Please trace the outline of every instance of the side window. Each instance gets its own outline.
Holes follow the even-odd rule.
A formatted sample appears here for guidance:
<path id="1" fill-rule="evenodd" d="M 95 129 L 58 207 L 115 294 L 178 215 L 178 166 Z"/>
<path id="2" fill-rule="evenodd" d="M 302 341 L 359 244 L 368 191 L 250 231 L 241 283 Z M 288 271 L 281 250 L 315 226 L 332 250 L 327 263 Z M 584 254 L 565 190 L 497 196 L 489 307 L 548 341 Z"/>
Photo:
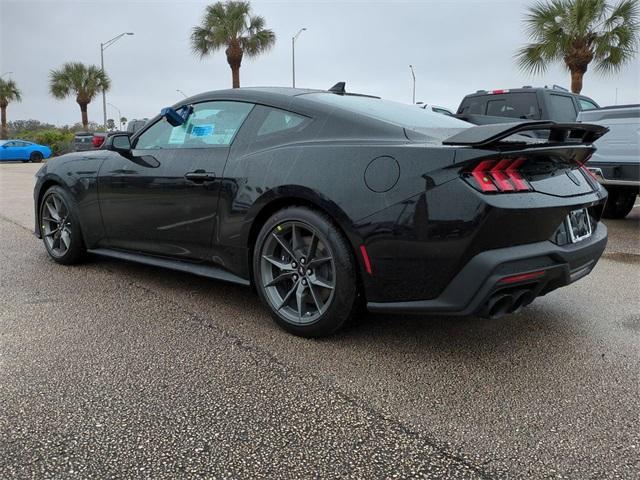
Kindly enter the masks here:
<path id="1" fill-rule="evenodd" d="M 463 101 L 462 109 L 461 107 L 457 113 L 466 114 L 477 114 L 481 115 L 485 114 L 484 109 L 484 99 L 481 97 L 477 98 L 473 98 Z"/>
<path id="2" fill-rule="evenodd" d="M 555 121 L 562 122 L 572 122 L 576 120 L 577 114 L 573 100 L 570 96 L 554 94 L 550 95 L 552 114 L 553 114 L 551 118 Z"/>
<path id="3" fill-rule="evenodd" d="M 258 130 L 257 135 L 259 137 L 271 134 L 278 133 L 293 129 L 302 124 L 306 119 L 306 117 L 287 111 L 273 108 L 268 108 L 269 111 L 262 124 Z"/>
<path id="4" fill-rule="evenodd" d="M 243 122 L 253 107 L 253 104 L 241 102 L 220 101 L 195 104 L 192 113 L 184 124 L 173 128 L 164 118 L 158 121 L 138 137 L 134 148 L 146 150 L 157 149 L 208 148 L 215 146 L 229 146 Z"/>
<path id="5" fill-rule="evenodd" d="M 598 107 L 597 105 L 590 101 L 584 98 L 580 98 L 579 101 L 580 106 L 581 110 L 588 110 L 597 109 Z"/>
<path id="6" fill-rule="evenodd" d="M 487 102 L 487 111 L 486 115 L 523 119 L 540 119 L 537 99 L 535 93 L 510 93 L 502 95 L 496 95 Z"/>

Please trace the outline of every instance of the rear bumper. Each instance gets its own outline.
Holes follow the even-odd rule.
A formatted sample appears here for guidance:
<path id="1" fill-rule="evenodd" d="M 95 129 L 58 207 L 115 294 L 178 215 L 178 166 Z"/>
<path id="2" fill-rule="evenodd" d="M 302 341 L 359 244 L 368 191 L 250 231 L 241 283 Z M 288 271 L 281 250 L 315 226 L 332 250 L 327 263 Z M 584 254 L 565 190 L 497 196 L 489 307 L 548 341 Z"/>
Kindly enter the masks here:
<path id="1" fill-rule="evenodd" d="M 602 184 L 606 186 L 611 186 L 640 187 L 640 162 L 627 164 L 608 162 L 599 162 L 589 161 L 586 166 L 589 170 L 598 180 Z"/>
<path id="2" fill-rule="evenodd" d="M 591 237 L 578 243 L 559 246 L 549 241 L 485 251 L 473 257 L 453 279 L 438 298 L 425 300 L 394 302 L 369 302 L 366 307 L 372 312 L 413 314 L 432 313 L 436 314 L 459 315 L 486 314 L 487 303 L 498 294 L 527 291 L 530 299 L 543 295 L 562 286 L 572 283 L 590 273 L 605 249 L 607 241 L 607 227 L 599 221 Z M 544 275 L 536 279 L 502 285 L 499 280 L 517 274 L 544 271 Z"/>

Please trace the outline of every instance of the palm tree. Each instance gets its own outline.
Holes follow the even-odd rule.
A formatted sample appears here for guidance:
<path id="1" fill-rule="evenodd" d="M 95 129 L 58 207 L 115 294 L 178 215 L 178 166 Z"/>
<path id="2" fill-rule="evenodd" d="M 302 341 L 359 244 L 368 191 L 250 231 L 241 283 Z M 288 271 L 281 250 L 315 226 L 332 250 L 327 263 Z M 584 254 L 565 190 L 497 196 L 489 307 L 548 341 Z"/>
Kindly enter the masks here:
<path id="1" fill-rule="evenodd" d="M 88 129 L 88 125 L 87 106 L 95 97 L 99 92 L 106 91 L 110 88 L 110 80 L 107 74 L 98 67 L 91 65 L 87 65 L 77 62 L 66 63 L 58 70 L 52 70 L 50 73 L 50 92 L 56 98 L 63 99 L 70 95 L 75 95 L 81 111 L 83 128 Z"/>
<path id="2" fill-rule="evenodd" d="M 7 138 L 7 124 L 6 111 L 7 107 L 10 102 L 21 102 L 21 93 L 16 84 L 13 80 L 4 80 L 0 77 L 0 105 L 1 121 L 0 138 L 5 139 Z"/>
<path id="3" fill-rule="evenodd" d="M 193 52 L 202 58 L 224 47 L 228 63 L 232 72 L 232 88 L 240 88 L 239 72 L 243 56 L 254 57 L 266 51 L 275 44 L 275 35 L 273 31 L 265 28 L 265 21 L 263 17 L 250 14 L 250 2 L 238 1 L 229 1 L 225 3 L 219 2 L 207 6 L 200 26 L 194 27 L 191 36 L 191 45 Z"/>
<path id="4" fill-rule="evenodd" d="M 521 69 L 534 74 L 544 73 L 551 63 L 562 61 L 571 74 L 571 88 L 574 93 L 579 93 L 582 89 L 583 77 L 590 63 L 594 60 L 596 71 L 605 74 L 616 72 L 635 55 L 638 43 L 640 23 L 638 0 L 622 0 L 615 5 L 607 3 L 607 0 L 551 0 L 546 2 L 541 1 L 532 6 L 525 18 L 526 31 L 533 43 L 524 46 L 515 55 Z"/>

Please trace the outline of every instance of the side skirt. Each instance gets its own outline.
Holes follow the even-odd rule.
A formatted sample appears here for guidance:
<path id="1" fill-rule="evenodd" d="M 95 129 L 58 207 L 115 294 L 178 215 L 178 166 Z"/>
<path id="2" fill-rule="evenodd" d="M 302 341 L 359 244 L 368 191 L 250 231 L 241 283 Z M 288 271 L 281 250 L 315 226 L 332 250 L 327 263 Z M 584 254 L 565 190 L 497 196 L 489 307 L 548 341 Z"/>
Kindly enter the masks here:
<path id="1" fill-rule="evenodd" d="M 193 263 L 161 257 L 157 257 L 138 253 L 127 252 L 103 248 L 86 250 L 90 253 L 102 256 L 154 266 L 193 274 L 205 277 L 237 284 L 245 286 L 250 286 L 250 282 L 221 268 L 212 265 Z"/>

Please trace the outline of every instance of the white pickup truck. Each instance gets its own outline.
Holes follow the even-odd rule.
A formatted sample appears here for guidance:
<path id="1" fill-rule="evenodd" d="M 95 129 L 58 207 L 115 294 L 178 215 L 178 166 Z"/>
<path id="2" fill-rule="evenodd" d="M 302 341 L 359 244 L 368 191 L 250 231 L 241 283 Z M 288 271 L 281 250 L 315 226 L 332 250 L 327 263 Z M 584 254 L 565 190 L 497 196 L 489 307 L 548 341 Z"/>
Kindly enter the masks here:
<path id="1" fill-rule="evenodd" d="M 608 191 L 609 197 L 603 215 L 607 218 L 623 218 L 632 210 L 637 196 L 640 192 L 640 105 L 623 105 L 580 111 L 576 120 L 586 123 L 598 124 L 609 127 L 610 131 L 595 142 L 597 150 L 586 165 L 589 170 Z"/>

